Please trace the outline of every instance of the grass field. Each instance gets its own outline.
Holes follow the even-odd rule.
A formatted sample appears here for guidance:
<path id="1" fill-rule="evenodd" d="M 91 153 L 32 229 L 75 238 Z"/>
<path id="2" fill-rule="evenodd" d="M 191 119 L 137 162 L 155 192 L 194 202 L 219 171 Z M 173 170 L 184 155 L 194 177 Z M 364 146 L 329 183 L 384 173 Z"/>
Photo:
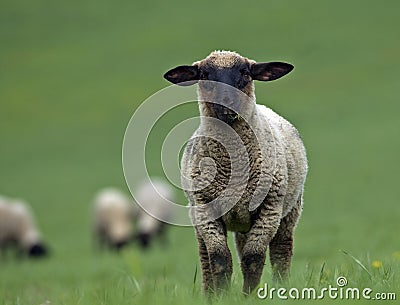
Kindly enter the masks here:
<path id="1" fill-rule="evenodd" d="M 375 292 L 395 292 L 400 299 L 399 185 L 400 121 L 399 84 L 400 62 L 399 18 L 400 2 L 392 0 L 381 1 L 309 1 L 204 1 L 192 3 L 175 1 L 52 1 L 0 0 L 0 194 L 23 198 L 31 203 L 52 255 L 49 259 L 34 262 L 10 258 L 0 260 L 0 304 L 208 304 L 200 292 L 201 279 L 193 228 L 170 227 L 169 235 L 170 245 L 166 249 L 158 246 L 145 253 L 131 247 L 119 255 L 95 252 L 90 237 L 90 203 L 94 193 L 101 187 L 112 185 L 126 189 L 121 162 L 121 149 L 125 128 L 136 107 L 151 94 L 168 85 L 161 77 L 169 68 L 203 58 L 214 49 L 230 49 L 259 61 L 282 60 L 293 63 L 296 67 L 291 75 L 277 82 L 256 85 L 258 102 L 265 104 L 286 117 L 298 127 L 307 147 L 310 169 L 306 187 L 304 212 L 296 233 L 292 277 L 287 287 L 324 287 L 336 284 L 336 278 L 341 275 L 348 279 L 348 287 L 370 287 Z M 241 276 L 235 263 L 232 292 L 215 300 L 216 304 L 247 304 L 273 302 L 277 300 L 258 300 L 256 296 L 245 298 L 240 295 Z M 150 153 L 150 172 L 160 174 L 159 150 Z M 270 284 L 270 269 L 267 263 L 262 281 Z M 337 304 L 341 301 L 326 298 L 319 303 Z M 186 110 L 186 115 L 197 115 L 196 108 Z M 357 299 L 354 304 L 371 303 Z M 363 269 L 352 256 L 358 259 L 367 270 Z M 284 303 L 302 303 L 285 299 Z"/>

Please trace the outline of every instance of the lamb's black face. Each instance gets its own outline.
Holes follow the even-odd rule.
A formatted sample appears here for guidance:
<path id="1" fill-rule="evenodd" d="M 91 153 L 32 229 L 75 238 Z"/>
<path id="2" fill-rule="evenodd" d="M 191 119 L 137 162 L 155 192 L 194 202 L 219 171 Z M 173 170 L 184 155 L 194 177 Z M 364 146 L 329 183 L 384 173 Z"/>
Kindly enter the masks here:
<path id="1" fill-rule="evenodd" d="M 206 80 L 224 83 L 240 90 L 244 90 L 248 83 L 252 80 L 250 74 L 250 67 L 248 63 L 240 63 L 228 68 L 219 67 L 213 66 L 205 66 L 199 68 L 200 80 Z"/>
<path id="2" fill-rule="evenodd" d="M 199 84 L 202 95 L 206 100 L 214 101 L 209 105 L 217 118 L 231 125 L 238 117 L 239 110 L 241 106 L 243 96 L 239 91 L 247 93 L 253 90 L 248 90 L 247 86 L 252 80 L 250 74 L 250 65 L 246 62 L 238 63 L 230 67 L 220 67 L 212 65 L 203 65 L 199 67 Z"/>

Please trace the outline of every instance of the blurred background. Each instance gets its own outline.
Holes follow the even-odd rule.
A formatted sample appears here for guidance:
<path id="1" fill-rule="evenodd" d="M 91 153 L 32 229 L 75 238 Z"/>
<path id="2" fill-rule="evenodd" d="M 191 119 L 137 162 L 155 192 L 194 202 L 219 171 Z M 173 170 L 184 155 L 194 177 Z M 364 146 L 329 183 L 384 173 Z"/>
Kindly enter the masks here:
<path id="1" fill-rule="evenodd" d="M 125 129 L 134 111 L 148 96 L 169 85 L 161 76 L 170 68 L 204 58 L 215 49 L 231 50 L 258 61 L 286 61 L 295 65 L 294 73 L 276 82 L 256 84 L 257 101 L 270 107 L 293 123 L 299 129 L 307 148 L 310 166 L 306 187 L 304 212 L 296 232 L 292 273 L 301 287 L 308 278 L 318 282 L 320 270 L 331 283 L 337 274 L 346 274 L 352 286 L 370 285 L 384 291 L 400 290 L 398 267 L 400 258 L 399 231 L 400 198 L 399 177 L 400 95 L 399 84 L 400 62 L 399 17 L 400 5 L 398 1 L 326 1 L 203 1 L 190 3 L 186 1 L 52 1 L 0 0 L 0 195 L 26 199 L 34 210 L 39 228 L 50 247 L 51 255 L 47 260 L 33 261 L 13 259 L 0 260 L 0 304 L 105 304 L 174 303 L 195 300 L 201 303 L 197 246 L 192 228 L 171 227 L 168 233 L 169 247 L 155 246 L 144 254 L 139 249 L 128 249 L 120 254 L 96 252 L 92 245 L 90 226 L 90 209 L 95 191 L 106 186 L 116 186 L 127 192 L 121 165 L 121 150 Z M 151 173 L 161 175 L 159 148 L 164 136 L 160 133 L 149 156 Z M 378 280 L 363 282 L 366 275 L 342 249 L 359 259 Z M 198 115 L 195 106 L 176 112 L 176 119 Z M 241 276 L 236 263 L 233 283 L 240 288 Z M 262 281 L 270 281 L 270 270 L 267 266 Z M 184 195 L 176 189 L 179 201 L 185 205 Z"/>

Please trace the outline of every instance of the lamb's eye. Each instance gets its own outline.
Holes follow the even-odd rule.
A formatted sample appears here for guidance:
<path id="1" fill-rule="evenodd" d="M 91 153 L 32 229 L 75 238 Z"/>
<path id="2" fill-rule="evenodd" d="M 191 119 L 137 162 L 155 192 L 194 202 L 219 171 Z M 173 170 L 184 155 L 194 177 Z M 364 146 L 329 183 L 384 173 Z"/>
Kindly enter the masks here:
<path id="1" fill-rule="evenodd" d="M 206 90 L 209 91 L 213 90 L 215 85 L 215 82 L 209 80 L 209 74 L 206 72 L 200 74 L 200 80 L 199 85 L 201 88 Z"/>
<path id="2" fill-rule="evenodd" d="M 250 79 L 251 75 L 250 77 L 250 71 L 246 69 L 244 69 L 243 68 L 242 73 L 243 78 L 248 79 Z"/>

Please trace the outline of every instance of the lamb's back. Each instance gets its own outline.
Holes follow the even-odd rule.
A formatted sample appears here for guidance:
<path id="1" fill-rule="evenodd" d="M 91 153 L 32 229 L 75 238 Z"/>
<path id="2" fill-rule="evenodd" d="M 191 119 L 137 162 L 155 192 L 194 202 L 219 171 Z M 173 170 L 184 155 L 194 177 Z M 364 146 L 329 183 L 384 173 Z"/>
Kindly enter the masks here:
<path id="1" fill-rule="evenodd" d="M 287 180 L 287 186 L 284 203 L 283 217 L 291 210 L 291 209 L 302 193 L 306 176 L 308 169 L 306 151 L 303 142 L 297 129 L 288 121 L 269 108 L 263 105 L 257 105 L 257 110 L 265 117 L 272 132 L 276 140 L 276 151 L 281 153 L 282 155 L 277 156 L 278 161 L 276 165 L 278 169 L 282 169 L 285 171 L 284 175 Z M 286 164 L 282 164 L 283 161 Z"/>

